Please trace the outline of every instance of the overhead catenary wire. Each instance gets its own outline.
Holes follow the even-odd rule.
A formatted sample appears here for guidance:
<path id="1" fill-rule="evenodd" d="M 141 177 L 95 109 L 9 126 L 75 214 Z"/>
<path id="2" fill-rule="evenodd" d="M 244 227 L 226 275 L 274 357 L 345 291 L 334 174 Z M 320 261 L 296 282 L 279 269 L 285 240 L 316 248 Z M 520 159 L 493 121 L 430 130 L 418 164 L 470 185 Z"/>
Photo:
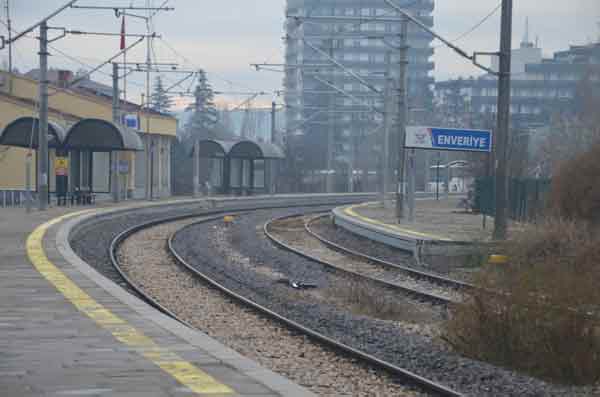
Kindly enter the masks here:
<path id="1" fill-rule="evenodd" d="M 501 9 L 502 3 L 500 2 L 492 11 L 485 16 L 476 24 L 471 28 L 466 31 L 453 40 L 451 41 L 455 44 L 467 37 L 478 29 Z M 442 44 L 437 46 L 433 46 L 432 48 L 439 48 L 444 46 Z"/>

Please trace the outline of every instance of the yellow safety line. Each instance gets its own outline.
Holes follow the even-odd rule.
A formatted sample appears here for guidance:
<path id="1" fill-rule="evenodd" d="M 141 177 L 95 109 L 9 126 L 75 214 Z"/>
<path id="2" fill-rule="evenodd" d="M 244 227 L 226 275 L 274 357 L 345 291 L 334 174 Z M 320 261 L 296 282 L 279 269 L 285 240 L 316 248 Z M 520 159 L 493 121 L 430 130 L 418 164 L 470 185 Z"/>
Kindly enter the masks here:
<path id="1" fill-rule="evenodd" d="M 372 205 L 375 203 L 364 203 L 362 204 L 356 205 L 345 208 L 344 211 L 347 215 L 360 219 L 364 222 L 373 224 L 384 228 L 391 229 L 407 234 L 417 237 L 422 237 L 442 241 L 450 242 L 452 239 L 431 234 L 419 232 L 411 230 L 394 225 L 389 224 L 370 218 L 361 215 L 354 210 L 356 209 Z"/>
<path id="2" fill-rule="evenodd" d="M 97 302 L 81 289 L 53 264 L 48 259 L 43 248 L 43 238 L 48 229 L 54 225 L 70 217 L 81 214 L 82 212 L 63 216 L 50 221 L 36 228 L 28 237 L 26 246 L 28 257 L 38 272 L 42 275 L 62 293 L 73 305 L 103 328 L 108 331 L 120 342 L 134 349 L 141 355 L 155 364 L 182 384 L 198 395 L 213 394 L 234 394 L 233 390 L 198 368 L 167 349 L 162 348 L 151 339 Z"/>

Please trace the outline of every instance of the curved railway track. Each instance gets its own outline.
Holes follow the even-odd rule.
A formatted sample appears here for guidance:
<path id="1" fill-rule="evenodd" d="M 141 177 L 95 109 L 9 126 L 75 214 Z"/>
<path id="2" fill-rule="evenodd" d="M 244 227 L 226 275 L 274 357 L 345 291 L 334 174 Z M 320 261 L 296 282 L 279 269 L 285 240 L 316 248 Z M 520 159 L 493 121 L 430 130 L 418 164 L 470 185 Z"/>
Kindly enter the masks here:
<path id="1" fill-rule="evenodd" d="M 200 279 L 195 273 L 185 271 L 182 264 L 173 256 L 169 256 L 165 236 L 158 238 L 151 226 L 166 229 L 171 233 L 199 219 L 206 224 L 193 231 L 203 233 L 212 229 L 211 220 L 219 219 L 226 213 L 244 213 L 234 227 L 224 232 L 231 237 L 230 243 L 235 243 L 234 236 L 245 238 L 252 236 L 263 241 L 240 246 L 240 252 L 250 256 L 256 247 L 258 255 L 256 265 L 273 260 L 288 264 L 293 270 L 295 266 L 309 265 L 311 261 L 281 250 L 273 250 L 272 245 L 263 235 L 262 228 L 268 217 L 258 213 L 259 210 L 287 209 L 281 213 L 291 213 L 290 209 L 340 205 L 341 203 L 327 202 L 316 204 L 312 201 L 302 203 L 291 199 L 282 199 L 273 203 L 255 203 L 240 206 L 235 204 L 225 208 L 211 209 L 190 205 L 166 206 L 160 209 L 136 209 L 124 214 L 100 216 L 93 220 L 82 223 L 76 227 L 69 239 L 74 251 L 91 266 L 127 290 L 145 299 L 156 307 L 185 324 L 187 320 L 200 329 L 213 330 L 213 321 L 220 323 L 216 326 L 231 329 L 231 323 L 237 321 L 244 329 L 243 324 L 254 324 L 252 318 L 260 318 L 259 329 L 244 331 L 247 335 L 239 339 L 235 330 L 223 335 L 222 343 L 240 347 L 235 349 L 259 362 L 268 361 L 262 365 L 268 367 L 273 359 L 270 355 L 266 356 L 261 343 L 255 346 L 247 343 L 248 338 L 256 337 L 257 341 L 263 338 L 266 328 L 271 328 L 273 335 L 266 343 L 277 355 L 284 354 L 287 362 L 275 364 L 275 371 L 293 378 L 293 374 L 299 373 L 299 384 L 312 385 L 319 395 L 349 395 L 345 393 L 332 393 L 327 385 L 342 384 L 334 379 L 331 383 L 313 382 L 315 376 L 320 377 L 321 371 L 327 372 L 329 368 L 340 366 L 330 364 L 344 361 L 357 362 L 355 367 L 350 366 L 344 370 L 347 381 L 362 385 L 364 379 L 369 379 L 369 387 L 385 388 L 394 385 L 401 388 L 410 385 L 409 375 L 402 371 L 403 377 L 391 367 L 386 370 L 377 370 L 379 363 L 361 365 L 362 359 L 351 359 L 352 351 L 336 355 L 334 347 L 325 348 L 326 343 L 309 342 L 311 338 L 301 336 L 300 331 L 292 331 L 290 326 L 283 326 L 280 321 L 267 318 L 268 314 L 261 315 L 259 310 L 235 301 Z M 355 340 L 340 333 L 329 334 L 329 330 L 325 328 L 325 336 L 341 340 L 359 350 L 375 355 L 377 359 L 407 369 L 409 373 L 421 374 L 426 382 L 429 378 L 450 386 L 451 390 L 444 387 L 435 391 L 422 384 L 419 390 L 423 393 L 429 392 L 436 395 L 461 395 L 460 392 L 470 396 L 526 396 L 531 397 L 542 395 L 561 397 L 595 395 L 597 389 L 560 386 L 552 384 L 475 360 L 471 360 L 433 344 L 430 339 L 415 339 L 413 335 L 406 333 L 407 339 L 399 339 L 400 343 L 385 343 L 387 334 L 374 332 L 365 327 L 367 333 L 364 339 L 355 345 Z M 196 292 L 189 298 L 193 300 L 191 307 L 180 306 L 179 300 L 169 301 L 156 294 L 154 299 L 150 293 L 160 290 L 171 292 L 162 286 L 167 279 L 155 278 L 154 274 L 161 274 L 167 261 L 170 268 L 184 279 L 183 292 L 192 285 L 197 285 L 198 294 L 211 294 L 229 302 L 229 309 L 225 310 L 216 301 L 214 313 L 207 318 L 198 320 L 194 317 L 187 316 L 191 310 L 200 310 L 201 314 L 207 312 L 197 306 L 204 299 L 196 297 Z M 127 267 L 130 257 L 115 254 L 116 251 L 125 249 L 128 244 L 133 248 L 134 256 L 139 256 L 137 273 L 128 274 L 129 268 L 120 269 L 120 259 Z M 307 352 L 305 358 L 303 349 L 307 346 L 328 351 L 332 361 L 325 360 L 323 355 L 314 360 L 315 354 Z M 314 218 L 301 228 L 322 233 L 337 242 L 334 235 L 327 234 L 327 229 L 320 230 Z M 150 241 L 154 241 L 154 252 L 161 252 L 160 259 L 154 258 L 152 253 L 136 251 Z M 289 340 L 280 336 L 286 333 L 300 335 L 301 344 L 288 344 Z M 194 255 L 203 256 L 205 251 L 203 245 L 197 250 L 189 250 L 187 261 L 194 261 Z M 301 360 L 310 362 L 310 371 L 302 373 L 295 370 L 302 365 Z M 146 270 L 153 260 L 160 270 L 156 273 L 148 273 Z M 375 395 L 395 396 L 404 395 L 404 393 L 387 391 Z M 293 317 L 297 322 L 314 327 L 321 317 L 305 323 Z M 226 280 L 214 278 L 218 275 L 204 274 L 221 285 Z M 280 315 L 287 312 L 281 312 L 263 300 L 258 301 L 271 308 Z M 214 264 L 225 264 L 228 258 L 208 258 L 217 260 Z M 425 273 L 409 267 L 408 272 L 418 276 Z M 349 252 L 343 245 L 349 240 L 341 239 L 340 252 Z M 395 373 L 391 381 L 384 382 L 374 379 L 387 377 Z M 252 294 L 247 294 L 236 289 L 237 293 L 248 299 Z M 189 219 L 189 222 L 169 223 L 177 219 Z M 389 262 L 402 262 L 402 256 L 398 256 L 398 260 L 387 258 Z M 141 274 L 147 274 L 152 280 L 137 277 Z M 150 288 L 147 293 L 136 285 L 138 281 L 143 288 Z M 199 241 L 206 242 L 211 239 L 199 237 Z M 336 249 L 335 243 L 329 241 L 331 249 Z M 324 366 L 314 365 L 319 362 L 322 357 Z M 308 272 L 315 270 L 319 266 L 313 265 Z M 253 351 L 248 351 L 246 346 L 253 346 Z M 157 299 L 159 300 L 169 307 L 161 306 Z M 370 249 L 376 257 L 378 251 Z M 199 272 L 211 271 L 208 267 Z M 189 236 L 189 241 L 194 241 L 195 237 Z M 418 384 L 420 380 L 416 378 L 412 381 Z M 326 238 L 320 241 L 326 245 Z M 407 395 L 413 395 L 412 391 L 408 391 Z M 183 317 L 179 319 L 174 312 Z M 117 272 L 115 265 L 122 271 Z M 386 261 L 380 261 L 383 267 Z M 371 395 L 371 390 L 364 395 Z M 218 340 L 221 335 L 215 334 Z M 351 321 L 348 326 L 354 326 Z M 398 336 L 403 337 L 401 331 Z M 372 342 L 375 335 L 378 337 Z M 406 267 L 403 263 L 400 267 Z"/>
<path id="2" fill-rule="evenodd" d="M 177 234 L 184 231 L 188 226 L 212 222 L 223 217 L 223 212 L 219 212 L 219 215 L 211 215 L 203 214 L 203 219 L 187 226 L 172 234 L 166 242 L 166 248 L 179 264 L 198 279 L 219 291 L 240 304 L 268 317 L 289 329 L 304 335 L 319 344 L 334 350 L 343 355 L 367 364 L 373 368 L 383 370 L 392 375 L 403 379 L 408 383 L 417 386 L 425 392 L 440 396 L 462 396 L 462 394 L 443 385 L 393 364 L 380 359 L 351 346 L 342 343 L 303 325 L 245 297 L 228 288 L 208 275 L 202 272 L 185 260 L 181 254 L 177 252 L 173 245 L 173 241 Z M 187 215 L 185 216 L 166 218 L 138 224 L 126 230 L 113 239 L 110 245 L 110 257 L 114 267 L 128 284 L 134 290 L 148 302 L 162 312 L 191 327 L 189 323 L 179 318 L 168 308 L 162 305 L 127 276 L 126 272 L 122 269 L 117 256 L 117 251 L 119 247 L 126 239 L 143 230 L 167 223 L 198 217 L 198 215 Z"/>
<path id="3" fill-rule="evenodd" d="M 270 241 L 280 248 L 301 256 L 311 261 L 318 263 L 331 271 L 345 274 L 356 279 L 365 279 L 377 285 L 411 297 L 420 301 L 428 302 L 435 305 L 448 305 L 454 301 L 442 295 L 431 292 L 427 292 L 426 288 L 416 289 L 397 282 L 392 282 L 383 278 L 371 276 L 368 269 L 359 271 L 335 264 L 330 261 L 320 258 L 303 250 L 297 248 L 275 235 L 272 231 L 277 229 L 276 224 L 296 218 L 305 216 L 308 214 L 296 214 L 272 219 L 263 225 L 263 229 L 264 233 Z M 380 265 L 379 261 L 371 259 L 365 256 L 360 256 L 356 253 L 346 250 L 337 245 L 336 251 L 344 252 L 344 255 L 352 256 L 361 258 L 363 262 L 371 262 Z M 384 266 L 395 271 L 402 270 L 403 274 L 407 268 L 386 263 Z M 307 231 L 303 228 L 311 221 L 303 223 L 302 233 Z M 322 243 L 333 249 L 333 242 L 332 245 Z M 309 233 L 310 236 L 314 237 L 313 233 Z M 362 268 L 371 267 L 367 265 Z M 324 241 L 318 238 L 320 242 Z"/>
<path id="4" fill-rule="evenodd" d="M 434 284 L 459 290 L 466 291 L 474 289 L 474 285 L 461 281 L 445 277 L 441 275 L 417 269 L 407 266 L 401 264 L 393 263 L 389 261 L 362 253 L 329 240 L 323 236 L 314 231 L 310 225 L 319 220 L 330 216 L 326 214 L 311 219 L 304 224 L 305 231 L 326 246 L 332 249 L 347 255 L 363 259 L 378 265 L 384 268 L 401 272 L 416 279 L 421 279 Z"/>

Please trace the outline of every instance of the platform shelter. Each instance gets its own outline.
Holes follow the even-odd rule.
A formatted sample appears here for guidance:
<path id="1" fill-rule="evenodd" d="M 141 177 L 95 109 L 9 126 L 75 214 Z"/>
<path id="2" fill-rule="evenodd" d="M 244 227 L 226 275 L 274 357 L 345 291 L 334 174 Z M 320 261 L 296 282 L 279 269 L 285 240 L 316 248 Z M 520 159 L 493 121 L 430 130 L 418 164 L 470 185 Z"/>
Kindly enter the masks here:
<path id="1" fill-rule="evenodd" d="M 192 154 L 194 161 L 194 191 L 196 195 L 201 191 L 223 194 L 245 195 L 260 194 L 276 194 L 277 178 L 279 173 L 280 161 L 285 158 L 283 150 L 274 144 L 249 140 L 229 141 L 207 139 L 196 141 Z M 206 178 L 200 178 L 203 173 Z"/>
<path id="2" fill-rule="evenodd" d="M 119 198 L 122 187 L 119 178 L 115 176 L 123 173 L 127 161 L 125 152 L 143 151 L 144 147 L 141 139 L 137 132 L 106 120 L 87 118 L 76 122 L 67 129 L 54 122 L 48 124 L 48 151 L 49 191 L 58 197 L 70 197 L 76 194 L 78 199 L 84 196 L 88 198 L 96 194 L 111 193 Z M 0 145 L 24 148 L 38 152 L 39 125 L 39 119 L 32 117 L 21 117 L 8 124 L 0 133 Z M 31 189 L 37 192 L 37 181 Z"/>

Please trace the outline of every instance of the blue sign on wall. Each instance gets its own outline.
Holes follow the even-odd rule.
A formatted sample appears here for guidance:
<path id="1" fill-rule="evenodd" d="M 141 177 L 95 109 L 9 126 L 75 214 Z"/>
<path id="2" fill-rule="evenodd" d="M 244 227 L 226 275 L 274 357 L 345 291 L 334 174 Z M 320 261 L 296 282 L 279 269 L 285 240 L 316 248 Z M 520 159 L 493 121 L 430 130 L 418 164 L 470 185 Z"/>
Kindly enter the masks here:
<path id="1" fill-rule="evenodd" d="M 491 131 L 483 130 L 475 130 L 429 127 L 422 127 L 407 127 L 406 132 L 406 136 L 405 147 L 410 148 L 437 150 L 467 151 L 484 152 L 488 153 L 492 151 L 492 135 Z"/>

